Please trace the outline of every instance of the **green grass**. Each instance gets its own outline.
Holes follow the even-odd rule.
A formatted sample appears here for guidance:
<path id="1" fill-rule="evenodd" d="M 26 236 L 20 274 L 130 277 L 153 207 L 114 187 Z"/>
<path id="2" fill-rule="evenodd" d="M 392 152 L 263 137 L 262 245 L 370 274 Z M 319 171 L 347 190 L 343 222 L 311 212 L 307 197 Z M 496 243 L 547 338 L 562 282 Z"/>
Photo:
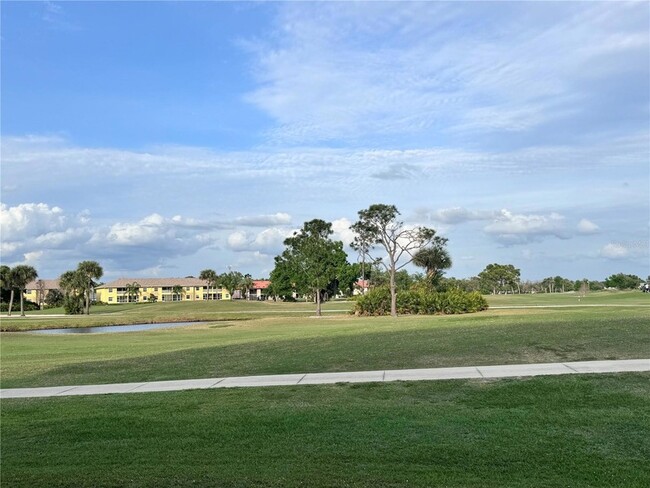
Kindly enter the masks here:
<path id="1" fill-rule="evenodd" d="M 491 381 L 458 381 L 240 389 L 37 399 L 2 400 L 1 485 L 19 487 L 107 486 L 340 487 L 431 487 L 645 487 L 650 486 L 650 374 L 623 374 L 619 375 L 589 375 Z"/>
<path id="2" fill-rule="evenodd" d="M 60 308 L 26 313 L 26 318 L 15 314 L 10 317 L 3 317 L 0 323 L 0 331 L 17 331 L 52 328 L 85 327 L 108 325 L 126 325 L 142 323 L 182 322 L 191 321 L 206 321 L 257 318 L 264 316 L 298 316 L 307 317 L 315 314 L 315 304 L 301 302 L 295 303 L 243 301 L 222 301 L 206 302 L 187 302 L 144 304 L 120 304 L 91 307 L 91 315 L 47 316 L 61 313 Z M 323 314 L 347 314 L 353 307 L 353 301 L 331 301 L 323 304 Z"/>
<path id="3" fill-rule="evenodd" d="M 391 369 L 609 359 L 647 358 L 650 350 L 650 308 L 625 308 L 594 308 L 515 310 L 498 310 L 459 316 L 429 316 L 361 318 L 346 316 L 335 316 L 319 319 L 300 317 L 270 317 L 251 320 L 209 323 L 174 329 L 116 334 L 78 335 L 42 335 L 3 332 L 0 347 L 2 388 L 163 380 L 242 375 Z"/>
<path id="4" fill-rule="evenodd" d="M 501 306 L 593 306 L 597 305 L 618 306 L 650 306 L 650 295 L 635 290 L 633 291 L 612 291 L 590 292 L 583 296 L 576 292 L 541 294 L 509 295 L 492 295 L 486 296 L 490 306 L 496 307 Z"/>
<path id="5" fill-rule="evenodd" d="M 82 327 L 109 325 L 124 325 L 144 323 L 227 320 L 234 319 L 249 319 L 267 316 L 305 317 L 315 315 L 315 304 L 302 302 L 296 303 L 241 301 L 208 301 L 147 304 L 123 304 L 96 306 L 92 308 L 90 316 L 79 315 L 73 316 L 48 316 L 62 313 L 62 309 L 54 309 L 30 312 L 24 317 L 15 314 L 11 317 L 3 317 L 0 323 L 0 331 L 15 331 L 51 328 Z M 638 291 L 625 292 L 595 292 L 582 297 L 575 293 L 567 293 L 524 295 L 499 295 L 486 297 L 491 307 L 503 307 L 568 306 L 572 307 L 599 306 L 650 307 L 650 294 L 644 294 Z M 345 315 L 353 309 L 354 301 L 331 301 L 323 304 L 323 312 L 327 315 Z"/>

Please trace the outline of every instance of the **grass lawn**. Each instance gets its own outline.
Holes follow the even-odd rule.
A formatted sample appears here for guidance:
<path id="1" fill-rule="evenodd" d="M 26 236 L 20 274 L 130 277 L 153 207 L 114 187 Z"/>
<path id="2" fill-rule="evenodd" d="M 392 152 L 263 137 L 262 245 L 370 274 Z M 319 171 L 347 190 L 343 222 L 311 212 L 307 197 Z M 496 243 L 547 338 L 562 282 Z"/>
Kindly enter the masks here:
<path id="1" fill-rule="evenodd" d="M 152 323 L 223 320 L 258 318 L 262 316 L 298 316 L 307 317 L 315 314 L 315 304 L 300 302 L 295 303 L 244 301 L 224 301 L 207 301 L 146 304 L 119 304 L 92 307 L 90 316 L 81 315 L 53 316 L 63 314 L 63 309 L 51 309 L 26 313 L 26 317 L 20 317 L 18 313 L 8 317 L 1 317 L 0 331 L 15 331 L 52 328 L 85 327 L 108 325 L 125 325 L 143 323 Z M 347 314 L 355 306 L 352 301 L 336 301 L 323 303 L 323 314 Z"/>
<path id="2" fill-rule="evenodd" d="M 3 333 L 0 347 L 2 388 L 183 379 L 240 375 L 346 371 L 608 359 L 647 358 L 650 350 L 650 308 L 630 307 L 626 308 L 572 308 L 520 310 L 497 310 L 468 315 L 359 318 L 342 315 L 319 319 L 290 316 L 257 318 L 253 320 L 205 323 L 174 329 L 113 334 L 53 335 L 49 336 L 24 333 Z"/>
<path id="3" fill-rule="evenodd" d="M 425 382 L 262 388 L 35 399 L 2 400 L 2 486 L 160 486 L 394 487 L 405 486 L 486 487 L 650 487 L 650 374 L 622 374 L 543 377 L 522 380 Z"/>

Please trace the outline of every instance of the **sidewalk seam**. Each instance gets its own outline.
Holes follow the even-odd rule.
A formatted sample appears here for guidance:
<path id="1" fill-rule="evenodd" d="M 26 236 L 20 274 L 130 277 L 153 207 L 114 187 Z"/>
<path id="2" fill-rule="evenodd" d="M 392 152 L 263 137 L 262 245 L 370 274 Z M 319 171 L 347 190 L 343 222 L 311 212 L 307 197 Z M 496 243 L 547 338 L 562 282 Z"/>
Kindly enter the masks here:
<path id="1" fill-rule="evenodd" d="M 480 374 L 481 378 L 485 378 L 485 377 L 481 371 L 480 371 L 478 367 L 474 366 L 476 367 L 474 367 L 479 374 Z"/>

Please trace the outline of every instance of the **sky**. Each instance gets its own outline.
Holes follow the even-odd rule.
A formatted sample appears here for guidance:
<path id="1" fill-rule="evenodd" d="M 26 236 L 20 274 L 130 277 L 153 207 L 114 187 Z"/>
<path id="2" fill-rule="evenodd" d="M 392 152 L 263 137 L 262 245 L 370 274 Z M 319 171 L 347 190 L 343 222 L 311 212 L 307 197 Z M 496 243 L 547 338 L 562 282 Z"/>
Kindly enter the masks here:
<path id="1" fill-rule="evenodd" d="M 446 237 L 453 264 L 448 276 L 474 277 L 490 263 L 515 264 L 524 280 L 556 276 L 602 280 L 617 272 L 650 275 L 650 3 L 646 2 L 252 2 L 1 2 L 1 252 L 3 265 L 34 265 L 41 278 L 53 278 L 85 259 L 97 260 L 104 268 L 104 278 L 196 276 L 204 268 L 268 277 L 285 238 L 314 217 L 332 222 L 335 238 L 349 244 L 358 211 L 376 203 L 396 205 L 406 226 L 426 225 Z M 350 263 L 358 257 L 347 247 Z"/>

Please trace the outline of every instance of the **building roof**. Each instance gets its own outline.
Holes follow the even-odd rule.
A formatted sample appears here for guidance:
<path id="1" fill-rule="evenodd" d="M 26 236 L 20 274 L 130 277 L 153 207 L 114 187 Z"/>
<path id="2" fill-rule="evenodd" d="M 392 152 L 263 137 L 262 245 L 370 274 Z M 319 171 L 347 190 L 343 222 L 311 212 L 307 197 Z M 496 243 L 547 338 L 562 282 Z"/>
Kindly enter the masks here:
<path id="1" fill-rule="evenodd" d="M 51 280 L 43 279 L 39 279 L 29 282 L 26 286 L 26 290 L 39 290 L 39 282 L 43 282 L 43 289 L 46 290 L 59 289 L 60 285 L 59 283 L 59 279 L 49 279 Z"/>
<path id="2" fill-rule="evenodd" d="M 270 280 L 253 280 L 252 288 L 255 289 L 264 289 L 268 288 L 271 282 Z"/>
<path id="3" fill-rule="evenodd" d="M 207 281 L 196 278 L 120 278 L 97 287 L 97 289 L 112 288 L 123 288 L 132 283 L 136 283 L 141 287 L 172 287 L 178 285 L 185 287 L 191 286 L 196 287 L 207 287 Z"/>

